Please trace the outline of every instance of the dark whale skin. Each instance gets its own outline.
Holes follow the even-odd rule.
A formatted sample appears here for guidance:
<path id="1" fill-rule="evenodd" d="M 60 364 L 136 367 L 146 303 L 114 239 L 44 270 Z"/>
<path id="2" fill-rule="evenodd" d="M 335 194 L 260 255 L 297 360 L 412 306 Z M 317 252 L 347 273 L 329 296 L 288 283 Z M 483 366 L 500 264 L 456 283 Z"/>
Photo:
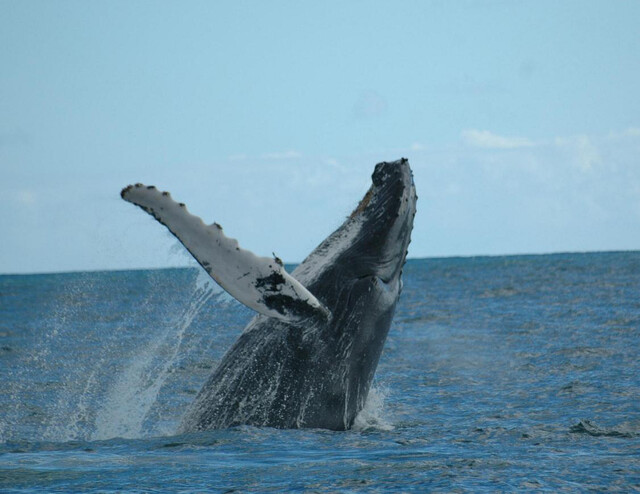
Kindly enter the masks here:
<path id="1" fill-rule="evenodd" d="M 417 198 L 411 170 L 407 159 L 377 164 L 372 177 L 372 186 L 349 218 L 299 265 L 292 275 L 331 311 L 331 318 L 327 321 L 314 318 L 293 325 L 261 314 L 253 319 L 210 376 L 182 420 L 180 433 L 248 425 L 281 428 L 322 428 L 334 430 L 348 430 L 365 403 L 402 288 L 402 268 L 405 262 L 416 209 Z"/>

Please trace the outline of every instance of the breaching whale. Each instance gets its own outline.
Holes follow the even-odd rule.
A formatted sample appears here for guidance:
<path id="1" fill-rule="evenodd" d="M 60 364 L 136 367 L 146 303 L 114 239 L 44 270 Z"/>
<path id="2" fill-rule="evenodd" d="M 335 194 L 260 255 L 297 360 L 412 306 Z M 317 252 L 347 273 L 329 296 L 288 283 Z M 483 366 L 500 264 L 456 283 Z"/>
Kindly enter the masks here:
<path id="1" fill-rule="evenodd" d="M 121 191 L 122 198 L 141 207 L 169 229 L 213 278 L 236 299 L 258 312 L 210 376 L 183 417 L 179 432 L 225 428 L 243 424 L 281 428 L 323 428 L 335 430 L 349 429 L 365 403 L 402 288 L 402 272 L 415 216 L 417 196 L 408 159 L 376 164 L 371 187 L 345 222 L 319 245 L 290 275 L 278 259 L 257 256 L 239 247 L 238 242 L 225 236 L 219 224 L 208 225 L 188 212 L 184 204 L 175 202 L 168 193 L 141 184 L 131 185 Z"/>

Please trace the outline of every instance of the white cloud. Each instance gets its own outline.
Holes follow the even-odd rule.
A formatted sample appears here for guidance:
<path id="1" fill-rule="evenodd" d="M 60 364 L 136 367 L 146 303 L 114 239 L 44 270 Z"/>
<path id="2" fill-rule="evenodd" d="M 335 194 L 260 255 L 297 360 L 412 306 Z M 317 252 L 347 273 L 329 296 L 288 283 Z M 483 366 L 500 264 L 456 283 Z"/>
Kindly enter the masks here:
<path id="1" fill-rule="evenodd" d="M 420 198 L 412 246 L 414 256 L 420 248 L 448 255 L 459 253 L 547 252 L 552 251 L 638 249 L 640 245 L 640 170 L 637 160 L 640 135 L 631 128 L 621 128 L 612 134 L 569 135 L 527 142 L 531 144 L 504 152 L 504 143 L 497 147 L 493 134 L 467 133 L 468 138 L 483 142 L 485 146 L 453 146 L 439 149 L 432 145 L 414 164 L 414 177 Z"/>
<path id="2" fill-rule="evenodd" d="M 468 145 L 481 148 L 490 149 L 513 149 L 534 146 L 534 142 L 526 138 L 520 137 L 507 137 L 498 135 L 486 130 L 469 129 L 462 132 L 463 141 Z"/>
<path id="3" fill-rule="evenodd" d="M 610 131 L 606 137 L 609 141 L 616 141 L 629 139 L 634 140 L 640 137 L 640 127 L 632 127 L 627 128 L 623 130 Z"/>

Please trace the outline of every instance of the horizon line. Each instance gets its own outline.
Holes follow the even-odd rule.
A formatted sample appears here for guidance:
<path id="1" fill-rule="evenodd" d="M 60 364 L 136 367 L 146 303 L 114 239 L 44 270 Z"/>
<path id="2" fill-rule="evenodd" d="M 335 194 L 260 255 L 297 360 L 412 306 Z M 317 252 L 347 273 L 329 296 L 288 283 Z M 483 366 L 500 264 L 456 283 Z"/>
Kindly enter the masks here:
<path id="1" fill-rule="evenodd" d="M 588 255 L 601 254 L 640 253 L 640 249 L 621 249 L 617 250 L 602 250 L 568 251 L 521 253 L 497 254 L 443 255 L 415 257 L 408 257 L 406 261 L 434 260 L 445 259 L 466 259 L 489 258 L 498 258 L 555 256 L 564 255 Z M 124 272 L 135 271 L 146 271 L 193 268 L 201 268 L 196 262 L 192 264 L 176 265 L 160 267 L 107 268 L 85 269 L 77 269 L 56 271 L 20 272 L 8 272 L 0 273 L 0 276 L 23 276 L 56 275 L 88 273 Z M 291 266 L 299 265 L 302 261 L 298 262 L 289 262 L 285 261 L 284 265 Z"/>

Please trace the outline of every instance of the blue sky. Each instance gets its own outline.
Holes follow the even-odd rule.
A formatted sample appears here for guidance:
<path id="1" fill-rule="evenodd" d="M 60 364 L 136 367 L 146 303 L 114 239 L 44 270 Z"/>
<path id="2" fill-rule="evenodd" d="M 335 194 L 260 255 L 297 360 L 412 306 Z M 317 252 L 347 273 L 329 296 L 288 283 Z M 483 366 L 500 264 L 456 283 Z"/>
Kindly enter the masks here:
<path id="1" fill-rule="evenodd" d="M 419 199 L 410 257 L 640 249 L 640 17 L 640 2 L 541 1 L 291 2 L 53 2 L 0 1 L 0 273 L 133 268 L 187 264 L 189 260 L 169 234 L 151 218 L 118 197 L 122 186 L 141 181 L 167 190 L 208 222 L 218 222 L 245 247 L 261 255 L 277 254 L 287 261 L 298 261 L 344 220 L 368 187 L 374 164 L 407 156 L 413 168 Z"/>

